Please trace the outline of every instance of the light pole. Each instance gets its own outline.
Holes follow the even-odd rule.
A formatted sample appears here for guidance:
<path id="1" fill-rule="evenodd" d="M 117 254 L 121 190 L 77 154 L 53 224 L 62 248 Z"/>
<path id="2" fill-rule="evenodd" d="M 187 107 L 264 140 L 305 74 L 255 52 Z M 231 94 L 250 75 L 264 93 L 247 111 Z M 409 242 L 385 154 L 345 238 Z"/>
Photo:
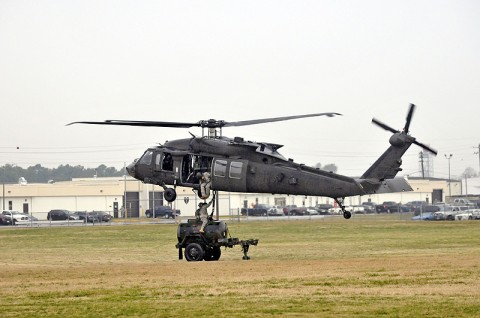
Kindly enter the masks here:
<path id="1" fill-rule="evenodd" d="M 451 176 L 450 171 L 451 173 L 450 166 L 450 161 L 453 155 L 454 154 L 449 154 L 448 157 L 446 153 L 445 156 L 445 157 L 448 161 L 448 169 L 449 175 L 448 179 L 449 195 L 450 199 L 451 197 Z"/>

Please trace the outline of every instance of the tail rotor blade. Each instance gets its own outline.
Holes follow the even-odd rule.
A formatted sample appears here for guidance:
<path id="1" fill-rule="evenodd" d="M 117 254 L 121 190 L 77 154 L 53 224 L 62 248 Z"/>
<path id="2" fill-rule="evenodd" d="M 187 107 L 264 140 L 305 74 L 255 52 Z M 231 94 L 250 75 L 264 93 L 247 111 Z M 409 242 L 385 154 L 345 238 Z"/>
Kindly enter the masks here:
<path id="1" fill-rule="evenodd" d="M 415 105 L 414 104 L 410 104 L 410 106 L 406 119 L 406 123 L 404 129 L 405 133 L 407 133 L 408 135 L 410 123 L 415 109 Z"/>
<path id="2" fill-rule="evenodd" d="M 379 126 L 384 129 L 393 133 L 398 133 L 398 130 L 396 130 L 389 126 L 379 121 L 374 118 L 372 119 L 372 123 L 373 123 Z"/>
<path id="3" fill-rule="evenodd" d="M 430 152 L 434 154 L 435 155 L 437 155 L 438 152 L 435 150 L 429 147 L 424 144 L 417 141 L 414 141 L 413 143 Z"/>

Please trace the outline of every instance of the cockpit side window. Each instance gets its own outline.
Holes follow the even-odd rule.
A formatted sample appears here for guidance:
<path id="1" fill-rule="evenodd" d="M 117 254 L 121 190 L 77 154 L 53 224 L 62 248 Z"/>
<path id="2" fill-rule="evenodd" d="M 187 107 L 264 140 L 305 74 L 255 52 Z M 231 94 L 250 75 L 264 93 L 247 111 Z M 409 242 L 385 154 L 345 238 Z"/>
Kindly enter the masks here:
<path id="1" fill-rule="evenodd" d="M 146 165 L 150 165 L 152 161 L 153 156 L 153 152 L 151 151 L 146 151 L 142 157 L 141 158 L 139 163 L 142 164 Z"/>
<path id="2" fill-rule="evenodd" d="M 155 157 L 155 171 L 159 171 L 161 166 L 160 165 L 161 157 L 161 153 L 157 153 Z"/>

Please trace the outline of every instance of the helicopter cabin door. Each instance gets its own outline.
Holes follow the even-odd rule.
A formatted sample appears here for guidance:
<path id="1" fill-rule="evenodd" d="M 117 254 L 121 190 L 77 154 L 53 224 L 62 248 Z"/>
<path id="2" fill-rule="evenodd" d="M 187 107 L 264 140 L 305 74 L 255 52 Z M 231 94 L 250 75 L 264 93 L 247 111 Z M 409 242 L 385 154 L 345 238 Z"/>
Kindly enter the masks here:
<path id="1" fill-rule="evenodd" d="M 205 156 L 193 154 L 185 154 L 183 158 L 181 166 L 181 184 L 189 186 L 198 185 L 201 179 L 202 174 L 206 172 L 211 172 L 211 165 L 213 157 L 209 156 Z"/>
<path id="2" fill-rule="evenodd" d="M 225 159 L 215 159 L 213 164 L 212 171 L 212 189 L 216 190 L 236 192 L 246 192 L 246 173 L 248 164 L 248 160 L 232 159 Z"/>

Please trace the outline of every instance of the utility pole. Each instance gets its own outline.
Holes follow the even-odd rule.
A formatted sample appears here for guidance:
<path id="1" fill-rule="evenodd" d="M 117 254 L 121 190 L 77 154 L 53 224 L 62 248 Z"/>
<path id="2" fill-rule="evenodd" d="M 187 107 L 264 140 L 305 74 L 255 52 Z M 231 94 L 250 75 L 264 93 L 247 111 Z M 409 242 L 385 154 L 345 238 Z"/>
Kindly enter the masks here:
<path id="1" fill-rule="evenodd" d="M 423 155 L 423 151 L 420 151 L 419 155 L 420 157 L 421 166 L 422 178 L 423 179 L 425 178 L 424 165 Z"/>
<path id="2" fill-rule="evenodd" d="M 452 158 L 453 154 L 450 154 L 448 157 L 447 154 L 445 154 L 445 157 L 448 161 L 448 169 L 449 175 L 448 180 L 449 194 L 450 200 L 451 198 L 451 175 L 450 171 L 451 173 L 450 166 L 450 159 Z"/>
<path id="3" fill-rule="evenodd" d="M 474 154 L 478 154 L 479 156 L 479 169 L 478 173 L 480 176 L 480 145 L 479 143 L 478 147 L 474 147 L 476 146 L 472 147 L 478 149 L 478 151 L 476 152 L 474 152 Z"/>

